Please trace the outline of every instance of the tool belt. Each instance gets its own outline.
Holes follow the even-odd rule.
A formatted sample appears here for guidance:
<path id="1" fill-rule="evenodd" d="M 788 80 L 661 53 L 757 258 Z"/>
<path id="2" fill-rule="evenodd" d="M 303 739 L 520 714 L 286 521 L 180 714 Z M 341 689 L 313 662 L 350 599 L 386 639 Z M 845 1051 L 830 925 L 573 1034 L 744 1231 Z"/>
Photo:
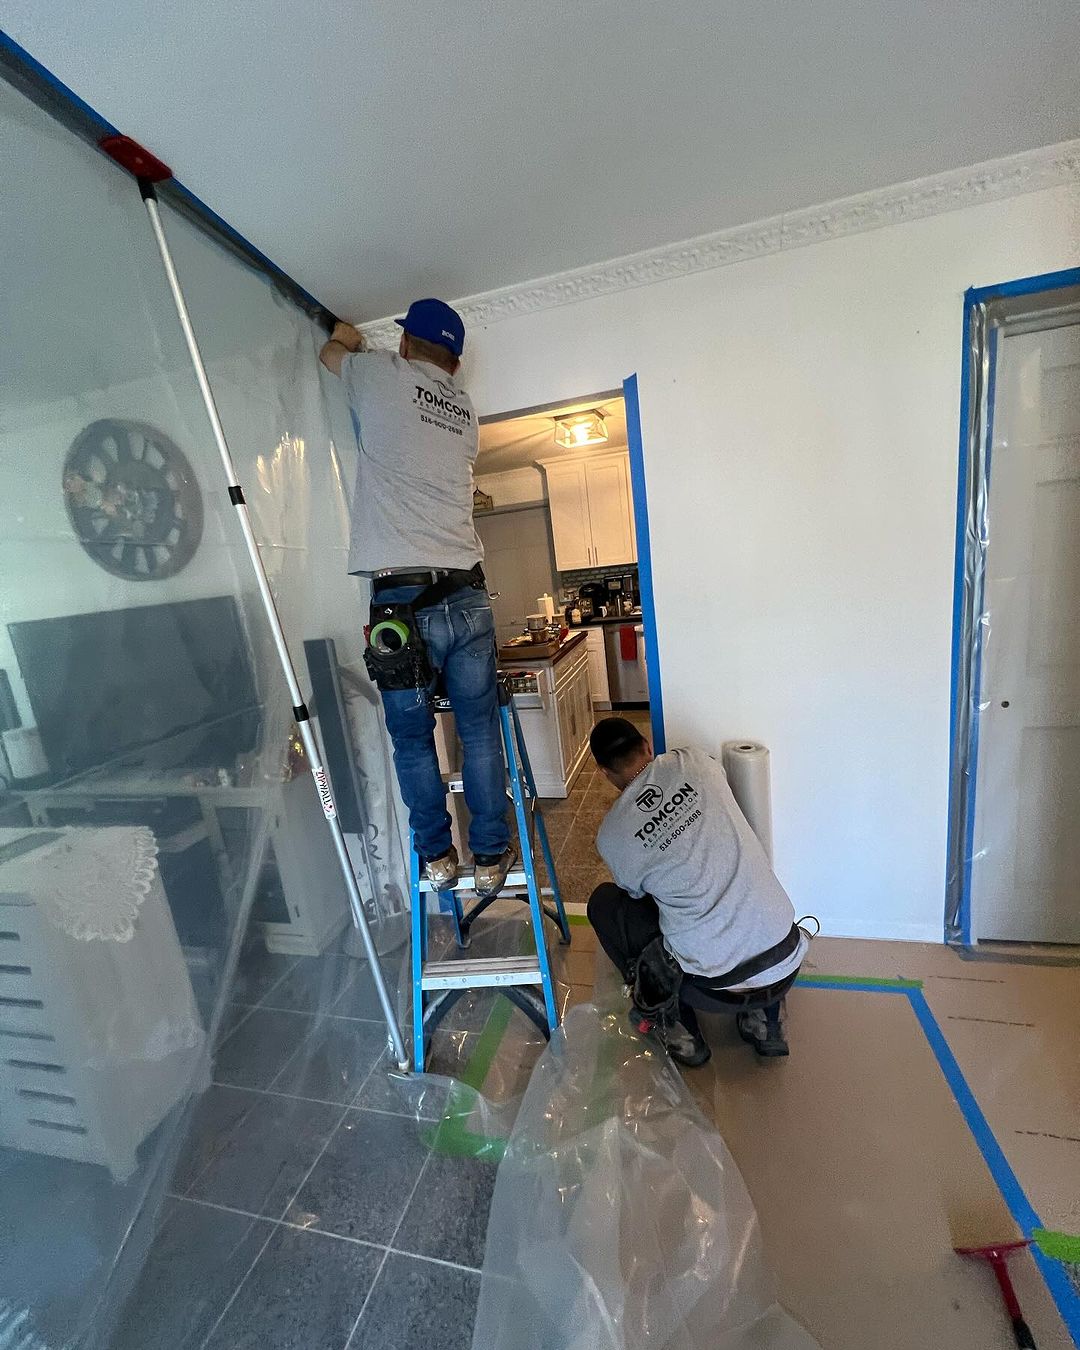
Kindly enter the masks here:
<path id="1" fill-rule="evenodd" d="M 652 1019 L 663 1017 L 676 1021 L 678 1014 L 678 1001 L 683 979 L 683 972 L 674 957 L 667 951 L 662 937 L 656 937 L 644 948 L 633 967 L 631 985 L 634 1006 L 639 1012 Z"/>
<path id="2" fill-rule="evenodd" d="M 794 923 L 788 934 L 774 946 L 744 961 L 724 974 L 714 977 L 695 975 L 685 976 L 677 961 L 667 950 L 661 937 L 654 938 L 640 954 L 631 972 L 634 1004 L 642 1012 L 652 1017 L 677 1016 L 678 1001 L 684 980 L 694 988 L 706 992 L 722 992 L 778 965 L 797 950 L 802 930 Z"/>
<path id="3" fill-rule="evenodd" d="M 418 612 L 437 604 L 463 589 L 483 589 L 486 583 L 481 566 L 477 564 L 471 569 L 437 569 L 389 574 L 372 579 L 372 598 L 364 659 L 370 677 L 381 691 L 430 688 L 435 676 L 416 618 Z M 379 599 L 380 592 L 418 585 L 424 588 L 412 601 L 383 603 Z"/>
<path id="4" fill-rule="evenodd" d="M 769 970 L 791 956 L 798 948 L 802 932 L 797 924 L 793 924 L 788 934 L 772 947 L 741 963 L 724 974 L 717 976 L 692 976 L 694 986 L 707 992 L 713 990 L 720 991 L 745 983 L 748 979 Z"/>

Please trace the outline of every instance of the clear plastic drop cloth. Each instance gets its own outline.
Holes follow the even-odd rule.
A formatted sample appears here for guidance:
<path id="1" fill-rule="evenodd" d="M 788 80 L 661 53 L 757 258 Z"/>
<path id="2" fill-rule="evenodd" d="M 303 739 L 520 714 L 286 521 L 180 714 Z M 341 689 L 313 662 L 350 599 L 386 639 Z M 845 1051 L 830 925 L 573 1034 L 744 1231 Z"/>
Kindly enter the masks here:
<path id="1" fill-rule="evenodd" d="M 285 1209 L 279 1193 L 316 1118 L 343 1111 L 385 1052 L 387 1036 L 367 963 L 358 957 L 345 888 L 296 731 L 253 573 L 147 217 L 134 180 L 11 87 L 0 83 L 0 161 L 4 163 L 0 272 L 0 1339 L 50 1349 L 145 1346 L 157 1287 L 139 1277 L 200 1251 L 201 1223 L 231 1207 L 274 1219 Z M 262 277 L 164 207 L 162 213 L 290 645 L 340 802 L 351 802 L 347 838 L 366 908 L 393 982 L 407 929 L 402 822 L 378 702 L 360 663 L 365 597 L 345 569 L 347 493 L 357 454 L 340 391 L 316 363 L 322 334 Z M 209 1332 L 217 1290 L 204 1280 L 183 1301 L 186 1322 Z M 210 1205 L 181 1207 L 190 1239 L 176 1237 L 177 1196 Z"/>
<path id="2" fill-rule="evenodd" d="M 489 1221 L 473 1350 L 661 1350 L 815 1350 L 816 1343 L 777 1303 L 751 1199 L 724 1141 L 698 1109 L 672 1062 L 632 1031 L 616 985 L 608 980 L 597 994 L 597 1002 L 573 1008 L 531 1075 L 500 1166 Z"/>
<path id="3" fill-rule="evenodd" d="M 501 1158 L 532 1071 L 546 1048 L 547 1038 L 534 1021 L 504 995 L 492 989 L 463 990 L 448 1007 L 428 1039 L 428 1051 L 423 1073 L 401 1074 L 388 1065 L 380 1072 L 380 1097 L 420 1121 L 434 1121 L 439 1129 L 430 1137 L 433 1151 L 460 1153 L 497 1162 Z M 432 961 L 518 955 L 533 950 L 534 942 L 527 904 L 517 899 L 499 899 L 475 923 L 466 952 L 458 948 L 450 915 L 436 912 L 429 916 L 429 950 Z M 568 948 L 561 943 L 555 925 L 545 920 L 545 937 L 552 968 L 560 1017 L 565 1016 L 572 993 L 564 958 Z M 411 1046 L 412 1011 L 409 948 L 405 948 L 397 978 L 400 1020 Z"/>
<path id="4" fill-rule="evenodd" d="M 318 353 L 327 335 L 259 273 L 246 267 L 177 213 L 163 208 L 164 224 L 272 591 L 299 678 L 315 719 L 373 936 L 380 951 L 393 951 L 407 938 L 407 822 L 397 789 L 380 699 L 362 661 L 369 583 L 348 574 L 349 514 L 358 451 L 342 385 L 319 364 Z M 342 931 L 347 948 L 362 957 L 359 940 Z"/>
<path id="5" fill-rule="evenodd" d="M 102 1344 L 148 1248 L 195 1106 L 210 1085 L 214 1048 L 226 1033 L 237 955 L 269 857 L 278 809 L 295 781 L 289 762 L 289 710 L 265 657 L 265 625 L 233 511 L 224 493 L 206 419 L 138 192 L 127 175 L 61 128 L 17 91 L 0 84 L 0 157 L 6 169 L 0 238 L 0 927 L 0 1325 L 13 1344 L 65 1347 Z"/>

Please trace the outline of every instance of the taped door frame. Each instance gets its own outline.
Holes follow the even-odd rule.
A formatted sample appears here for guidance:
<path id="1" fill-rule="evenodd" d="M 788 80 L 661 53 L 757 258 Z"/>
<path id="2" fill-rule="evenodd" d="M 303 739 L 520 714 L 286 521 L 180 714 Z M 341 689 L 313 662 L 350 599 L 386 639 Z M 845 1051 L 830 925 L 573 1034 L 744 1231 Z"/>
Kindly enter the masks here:
<path id="1" fill-rule="evenodd" d="M 969 290 L 964 294 L 957 500 L 956 510 L 950 711 L 950 746 L 944 936 L 946 943 L 975 953 L 972 929 L 971 874 L 979 745 L 978 702 L 980 697 L 984 627 L 982 619 L 993 425 L 998 329 L 991 320 L 1047 310 L 1047 318 L 1054 309 L 1055 293 L 1080 286 L 1080 266 Z M 1025 953 L 1023 961 L 1075 965 L 1071 957 L 1041 957 Z"/>

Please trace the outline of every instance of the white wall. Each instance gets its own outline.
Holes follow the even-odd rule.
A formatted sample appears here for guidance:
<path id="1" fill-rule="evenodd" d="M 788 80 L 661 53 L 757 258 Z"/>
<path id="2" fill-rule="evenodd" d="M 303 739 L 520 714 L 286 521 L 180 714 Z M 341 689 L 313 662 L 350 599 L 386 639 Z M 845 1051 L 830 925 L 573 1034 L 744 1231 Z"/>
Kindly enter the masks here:
<path id="1" fill-rule="evenodd" d="M 717 746 L 729 736 L 758 736 L 772 748 L 777 867 L 800 913 L 815 911 L 831 933 L 939 941 L 942 931 L 948 758 L 951 611 L 963 290 L 1080 263 L 1080 188 L 1059 188 L 852 236 L 508 320 L 472 333 L 467 378 L 483 415 L 610 388 L 631 372 L 638 372 L 668 742 Z"/>

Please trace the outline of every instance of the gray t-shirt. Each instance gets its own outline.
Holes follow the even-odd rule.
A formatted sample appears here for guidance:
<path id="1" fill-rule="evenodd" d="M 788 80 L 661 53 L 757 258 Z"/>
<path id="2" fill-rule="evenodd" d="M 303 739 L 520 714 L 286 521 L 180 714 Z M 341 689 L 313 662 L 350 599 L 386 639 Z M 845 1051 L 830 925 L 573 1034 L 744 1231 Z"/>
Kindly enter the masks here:
<path id="1" fill-rule="evenodd" d="M 794 911 L 760 844 L 735 801 L 721 763 L 698 750 L 678 749 L 659 755 L 620 795 L 601 825 L 596 844 L 617 884 L 637 899 L 648 894 L 656 900 L 665 944 L 686 972 L 717 977 L 782 941 L 794 922 Z M 778 965 L 748 980 L 737 988 L 759 987 L 780 980 L 798 968 L 808 942 L 803 938 L 797 951 Z"/>
<path id="2" fill-rule="evenodd" d="M 352 509 L 349 572 L 368 574 L 390 568 L 471 568 L 484 554 L 473 524 L 473 467 L 478 451 L 477 419 L 470 398 L 456 381 L 432 363 L 409 361 L 387 350 L 352 354 L 344 360 L 340 371 L 348 394 L 360 454 Z"/>

